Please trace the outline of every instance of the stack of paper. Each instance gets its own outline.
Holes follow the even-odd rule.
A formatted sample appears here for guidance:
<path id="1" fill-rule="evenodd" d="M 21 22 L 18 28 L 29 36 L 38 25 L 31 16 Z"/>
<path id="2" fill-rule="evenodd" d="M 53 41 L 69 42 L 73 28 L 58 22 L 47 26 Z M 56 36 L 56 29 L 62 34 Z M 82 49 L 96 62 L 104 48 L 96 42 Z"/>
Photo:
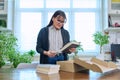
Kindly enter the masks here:
<path id="1" fill-rule="evenodd" d="M 58 73 L 60 68 L 60 65 L 50 64 L 39 64 L 36 69 L 36 72 L 47 74 L 51 74 Z"/>

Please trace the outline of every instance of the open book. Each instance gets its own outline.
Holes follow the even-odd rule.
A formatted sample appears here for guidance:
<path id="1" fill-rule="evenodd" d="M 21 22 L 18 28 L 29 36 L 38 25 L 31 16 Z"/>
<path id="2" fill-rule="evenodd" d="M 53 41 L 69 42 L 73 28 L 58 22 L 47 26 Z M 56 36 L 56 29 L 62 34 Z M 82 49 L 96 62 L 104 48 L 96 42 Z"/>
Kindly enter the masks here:
<path id="1" fill-rule="evenodd" d="M 70 53 L 68 52 L 70 52 L 69 49 L 71 48 L 75 48 L 79 46 L 80 44 L 80 42 L 79 42 L 72 41 L 68 43 L 61 48 L 58 52 Z"/>
<path id="2" fill-rule="evenodd" d="M 90 59 L 92 60 L 87 61 L 77 58 L 74 60 L 74 64 L 75 63 L 87 69 L 89 69 L 95 72 L 106 73 L 104 72 L 109 72 L 115 70 L 119 69 L 118 68 L 118 67 L 115 63 L 111 62 L 102 61 L 102 60 L 95 58 Z"/>

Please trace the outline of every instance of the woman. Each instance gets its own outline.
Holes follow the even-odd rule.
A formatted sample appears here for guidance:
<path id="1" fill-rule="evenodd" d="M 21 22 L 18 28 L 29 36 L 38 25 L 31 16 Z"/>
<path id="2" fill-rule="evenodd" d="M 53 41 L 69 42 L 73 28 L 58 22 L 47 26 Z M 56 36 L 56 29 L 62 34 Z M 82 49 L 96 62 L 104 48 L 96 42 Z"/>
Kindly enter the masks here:
<path id="1" fill-rule="evenodd" d="M 69 32 L 68 31 L 63 28 L 65 27 L 63 27 L 66 21 L 66 16 L 64 12 L 60 10 L 59 10 L 55 12 L 52 17 L 48 25 L 40 30 L 39 34 L 38 35 L 36 49 L 39 54 L 40 52 L 40 64 L 56 64 L 57 60 L 58 61 L 68 60 L 68 54 L 66 53 L 59 53 L 58 55 L 57 51 L 61 50 L 59 49 L 61 48 L 67 43 L 71 40 L 70 39 Z M 75 51 L 75 48 L 71 48 L 70 51 L 71 52 Z"/>

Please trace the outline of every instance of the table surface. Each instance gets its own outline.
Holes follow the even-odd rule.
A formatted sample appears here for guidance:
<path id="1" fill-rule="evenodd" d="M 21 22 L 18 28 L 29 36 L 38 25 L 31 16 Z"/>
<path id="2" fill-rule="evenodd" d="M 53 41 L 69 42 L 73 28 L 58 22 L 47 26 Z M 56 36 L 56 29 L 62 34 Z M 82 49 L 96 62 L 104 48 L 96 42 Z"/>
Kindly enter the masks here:
<path id="1" fill-rule="evenodd" d="M 75 73 L 71 72 L 67 72 L 61 71 L 57 74 L 52 74 L 50 75 L 38 73 L 37 74 L 36 69 L 15 69 L 9 68 L 11 69 L 0 69 L 0 80 L 120 80 L 120 71 L 116 71 L 104 74 L 100 73 L 93 72 L 88 70 L 89 71 L 77 72 Z"/>

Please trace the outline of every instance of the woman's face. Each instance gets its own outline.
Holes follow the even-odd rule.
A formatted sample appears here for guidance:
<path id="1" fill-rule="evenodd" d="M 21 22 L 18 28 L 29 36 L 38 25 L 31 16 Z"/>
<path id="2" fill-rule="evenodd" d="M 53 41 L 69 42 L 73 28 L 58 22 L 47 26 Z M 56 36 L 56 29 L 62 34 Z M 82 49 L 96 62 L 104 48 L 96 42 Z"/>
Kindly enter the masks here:
<path id="1" fill-rule="evenodd" d="M 62 29 L 60 28 L 64 25 L 65 21 L 65 20 L 62 16 L 58 15 L 57 17 L 53 17 L 52 22 L 53 20 L 53 26 L 57 29 Z"/>

